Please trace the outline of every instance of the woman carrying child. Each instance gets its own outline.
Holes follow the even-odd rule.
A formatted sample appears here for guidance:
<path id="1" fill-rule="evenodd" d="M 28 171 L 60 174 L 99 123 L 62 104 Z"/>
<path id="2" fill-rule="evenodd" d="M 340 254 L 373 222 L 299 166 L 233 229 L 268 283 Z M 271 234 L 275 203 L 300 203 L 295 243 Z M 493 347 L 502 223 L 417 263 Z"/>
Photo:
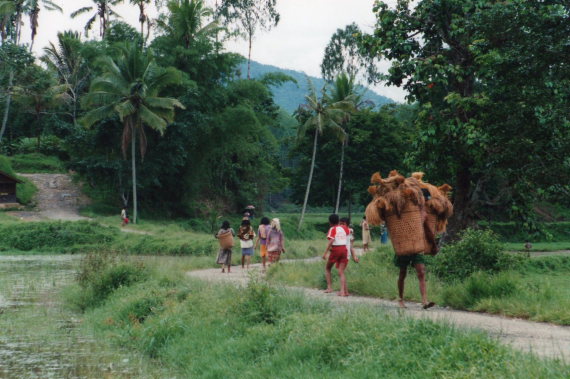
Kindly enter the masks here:
<path id="1" fill-rule="evenodd" d="M 229 275 L 230 272 L 232 255 L 233 239 L 235 236 L 235 232 L 230 226 L 229 221 L 223 221 L 221 228 L 215 236 L 219 240 L 220 248 L 217 259 L 217 263 L 222 265 L 222 273 L 226 272 L 225 271 L 225 266 Z"/>
<path id="2" fill-rule="evenodd" d="M 260 222 L 258 229 L 257 239 L 256 241 L 255 250 L 260 245 L 260 254 L 262 261 L 263 271 L 266 267 L 267 251 L 267 238 L 271 229 L 270 221 L 267 217 L 263 217 Z"/>
<path id="3" fill-rule="evenodd" d="M 281 229 L 280 222 L 279 218 L 274 218 L 271 222 L 271 228 L 267 237 L 267 248 L 269 260 L 270 264 L 278 262 L 280 258 L 281 253 L 285 252 L 284 245 L 284 235 Z"/>
<path id="4" fill-rule="evenodd" d="M 251 258 L 253 254 L 254 250 L 254 242 L 255 234 L 250 222 L 249 219 L 244 217 L 238 232 L 238 238 L 240 239 L 240 243 L 242 252 L 242 268 L 243 270 L 246 262 L 247 262 L 247 269 L 249 269 Z"/>

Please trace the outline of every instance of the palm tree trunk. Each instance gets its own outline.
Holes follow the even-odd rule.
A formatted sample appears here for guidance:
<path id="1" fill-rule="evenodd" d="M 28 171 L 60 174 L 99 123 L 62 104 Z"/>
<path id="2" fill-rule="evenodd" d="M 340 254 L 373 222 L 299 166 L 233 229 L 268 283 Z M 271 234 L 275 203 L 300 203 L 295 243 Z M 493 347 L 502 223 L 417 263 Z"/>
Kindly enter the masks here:
<path id="1" fill-rule="evenodd" d="M 2 125 L 0 129 L 0 141 L 1 143 L 2 139 L 4 133 L 6 129 L 11 103 L 11 91 L 13 83 L 14 75 L 14 71 L 15 70 L 11 69 L 9 75 L 8 90 L 6 100 L 2 122 Z"/>
<path id="2" fill-rule="evenodd" d="M 144 3 L 141 1 L 139 4 L 139 9 L 140 13 L 139 17 L 139 21 L 141 25 L 141 49 L 144 49 L 145 42 L 144 31 L 145 14 L 144 11 Z"/>
<path id="3" fill-rule="evenodd" d="M 342 188 L 343 169 L 344 161 L 344 156 L 346 141 L 342 141 L 341 155 L 340 170 L 339 181 L 337 197 L 334 213 L 338 214 L 339 210 L 340 200 Z"/>
<path id="4" fill-rule="evenodd" d="M 135 145 L 136 135 L 134 127 L 131 138 L 131 143 L 132 165 L 132 174 L 133 196 L 133 223 L 136 224 L 137 222 L 137 206 L 138 206 L 137 202 L 136 169 L 136 152 Z"/>
<path id="5" fill-rule="evenodd" d="M 313 174 L 315 163 L 318 135 L 318 130 L 315 130 L 315 134 L 314 141 L 312 158 L 310 172 L 305 196 L 301 215 L 298 227 L 298 231 L 301 228 L 306 210 L 306 208 L 308 201 Z"/>
<path id="6" fill-rule="evenodd" d="M 247 79 L 250 79 L 251 58 L 252 46 L 252 34 L 254 34 L 250 32 L 249 35 L 249 41 L 248 60 L 248 66 Z"/>

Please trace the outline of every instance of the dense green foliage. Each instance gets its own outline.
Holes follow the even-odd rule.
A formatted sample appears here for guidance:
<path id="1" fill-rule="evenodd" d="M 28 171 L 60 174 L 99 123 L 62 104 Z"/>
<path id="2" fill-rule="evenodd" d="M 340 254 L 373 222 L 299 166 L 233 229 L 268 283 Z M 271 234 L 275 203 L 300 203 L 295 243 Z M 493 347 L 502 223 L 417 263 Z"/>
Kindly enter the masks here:
<path id="1" fill-rule="evenodd" d="M 370 176 L 374 172 L 379 171 L 386 173 L 393 169 L 400 169 L 405 173 L 405 168 L 402 163 L 406 153 L 410 151 L 410 146 L 413 134 L 412 128 L 406 123 L 401 120 L 397 114 L 398 107 L 386 105 L 377 112 L 366 108 L 353 115 L 345 126 L 346 131 L 349 137 L 345 151 L 345 160 L 343 193 L 341 197 L 343 206 L 349 200 L 357 204 L 366 204 L 369 199 L 368 193 L 363 190 L 368 187 Z M 319 149 L 316 159 L 316 167 L 313 186 L 309 199 L 309 204 L 325 206 L 329 204 L 333 204 L 336 199 L 338 184 L 338 165 L 341 155 L 341 146 L 336 135 L 326 131 L 320 139 Z M 309 169 L 312 145 L 312 138 L 302 138 L 292 151 L 292 156 L 296 159 L 297 163 L 292 179 L 293 199 L 301 201 Z"/>
<path id="2" fill-rule="evenodd" d="M 415 3 L 401 0 L 393 8 L 384 2 L 376 2 L 374 8 L 377 20 L 373 34 L 362 34 L 354 25 L 336 33 L 331 42 L 323 67 L 324 72 L 366 66 L 370 81 L 384 80 L 390 85 L 400 86 L 408 91 L 408 100 L 418 103 L 419 111 L 414 121 L 418 128 L 407 162 L 410 168 L 427 172 L 431 181 L 450 181 L 454 189 L 454 217 L 449 225 L 452 234 L 474 224 L 477 218 L 505 215 L 515 218 L 529 231 L 537 232 L 532 206 L 535 200 L 551 196 L 559 198 L 568 196 L 567 179 L 570 172 L 565 153 L 569 148 L 569 96 L 566 90 L 570 77 L 567 61 L 570 53 L 568 46 L 569 4 L 565 1 L 540 2 L 516 1 L 503 2 L 472 0 L 426 0 Z M 391 60 L 391 66 L 386 74 L 378 73 L 376 60 L 381 58 Z M 342 60 L 348 48 L 362 55 L 355 63 Z M 335 49 L 338 38 L 353 46 Z"/>
<path id="3" fill-rule="evenodd" d="M 118 20 L 113 10 L 118 1 L 96 1 L 89 7 L 78 9 L 72 17 L 89 14 L 86 31 L 100 21 L 99 39 L 87 40 L 77 32 L 64 31 L 36 58 L 19 41 L 24 16 L 37 21 L 38 9 L 58 9 L 43 2 L 21 1 L 21 7 L 8 6 L 0 24 L 2 39 L 0 56 L 0 105 L 3 110 L 0 150 L 7 155 L 39 153 L 57 157 L 82 178 L 99 209 L 115 209 L 130 202 L 137 191 L 143 215 L 201 217 L 238 212 L 249 203 L 261 208 L 295 208 L 291 203 L 301 204 L 308 171 L 312 133 L 296 133 L 308 117 L 306 106 L 298 108 L 310 86 L 298 73 L 252 64 L 251 80 L 243 80 L 246 60 L 223 49 L 226 40 L 239 34 L 252 36 L 277 24 L 280 18 L 274 1 L 221 1 L 212 10 L 201 0 L 164 1 L 157 20 L 149 20 L 147 0 L 132 0 L 140 17 L 136 28 Z M 386 99 L 373 100 L 374 105 L 360 104 L 343 127 L 348 137 L 347 145 L 338 144 L 331 132 L 320 136 L 308 206 L 334 207 L 339 191 L 341 206 L 362 206 L 368 201 L 365 189 L 371 172 L 424 170 L 432 183 L 449 182 L 454 188 L 455 217 L 450 224 L 451 235 L 482 220 L 518 222 L 533 239 L 546 231 L 537 224 L 537 201 L 568 205 L 569 151 L 568 94 L 568 4 L 560 0 L 546 3 L 442 0 L 425 0 L 414 4 L 400 0 L 394 9 L 379 1 L 372 10 L 377 17 L 374 33 L 366 34 L 354 23 L 333 33 L 321 69 L 328 82 L 345 73 L 405 88 L 413 105 L 395 105 L 379 108 Z M 130 50 L 154 63 L 149 73 L 179 73 L 178 82 L 163 86 L 161 98 L 144 104 L 162 110 L 151 117 L 145 112 L 133 112 L 148 81 L 138 74 L 118 86 L 131 89 L 137 100 L 116 108 L 121 112 L 103 112 L 98 106 L 111 103 L 112 88 L 101 80 L 112 75 L 109 62 L 119 63 L 125 54 L 116 45 L 130 40 Z M 133 165 L 121 153 L 129 140 L 148 150 L 135 183 Z M 146 133 L 130 139 L 129 116 L 136 115 L 134 125 L 146 117 Z M 77 121 L 97 110 L 92 129 L 84 129 Z M 60 171 L 59 166 L 41 167 L 47 158 L 36 166 L 26 163 L 26 170 Z M 185 107 L 173 114 L 164 101 L 166 97 Z M 388 72 L 381 75 L 378 60 L 386 58 L 392 62 Z M 338 166 L 341 147 L 345 146 L 343 170 Z M 318 90 L 331 84 L 310 79 Z M 148 27 L 155 22 L 158 33 L 150 38 Z M 297 120 L 277 105 L 290 112 L 297 109 Z M 160 119 L 169 121 L 166 130 Z"/>

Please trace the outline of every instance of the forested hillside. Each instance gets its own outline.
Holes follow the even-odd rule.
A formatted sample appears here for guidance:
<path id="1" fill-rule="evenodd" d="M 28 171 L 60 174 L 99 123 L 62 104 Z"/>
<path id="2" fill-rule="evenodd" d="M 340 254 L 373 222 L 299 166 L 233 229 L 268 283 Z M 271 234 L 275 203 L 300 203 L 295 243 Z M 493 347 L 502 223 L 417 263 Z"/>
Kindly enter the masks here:
<path id="1" fill-rule="evenodd" d="M 307 78 L 312 82 L 314 87 L 319 90 L 326 85 L 326 81 L 319 77 L 309 76 L 302 72 L 259 63 L 252 60 L 251 65 L 251 78 L 260 78 L 269 73 L 278 72 L 289 76 L 295 79 L 297 83 L 289 82 L 285 83 L 279 86 L 272 86 L 272 90 L 275 103 L 289 112 L 295 111 L 299 105 L 305 102 L 305 97 L 309 90 Z M 377 107 L 394 102 L 394 100 L 390 99 L 360 85 L 356 86 L 356 91 L 364 91 L 363 101 L 369 101 Z M 243 62 L 238 69 L 241 76 L 245 76 L 247 71 L 247 62 Z"/>

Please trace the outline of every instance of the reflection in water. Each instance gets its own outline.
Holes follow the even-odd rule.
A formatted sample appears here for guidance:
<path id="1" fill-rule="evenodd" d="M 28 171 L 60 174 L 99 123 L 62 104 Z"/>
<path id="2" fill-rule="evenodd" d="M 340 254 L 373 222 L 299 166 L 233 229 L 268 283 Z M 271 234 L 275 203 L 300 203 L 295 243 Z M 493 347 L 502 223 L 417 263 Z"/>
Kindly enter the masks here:
<path id="1" fill-rule="evenodd" d="M 133 369 L 132 358 L 117 356 L 116 352 L 107 351 L 93 340 L 85 330 L 81 329 L 79 316 L 65 309 L 62 305 L 58 293 L 66 285 L 72 282 L 75 276 L 75 268 L 79 261 L 79 257 L 69 256 L 0 256 L 0 378 L 59 378 L 146 377 L 137 369 Z"/>

